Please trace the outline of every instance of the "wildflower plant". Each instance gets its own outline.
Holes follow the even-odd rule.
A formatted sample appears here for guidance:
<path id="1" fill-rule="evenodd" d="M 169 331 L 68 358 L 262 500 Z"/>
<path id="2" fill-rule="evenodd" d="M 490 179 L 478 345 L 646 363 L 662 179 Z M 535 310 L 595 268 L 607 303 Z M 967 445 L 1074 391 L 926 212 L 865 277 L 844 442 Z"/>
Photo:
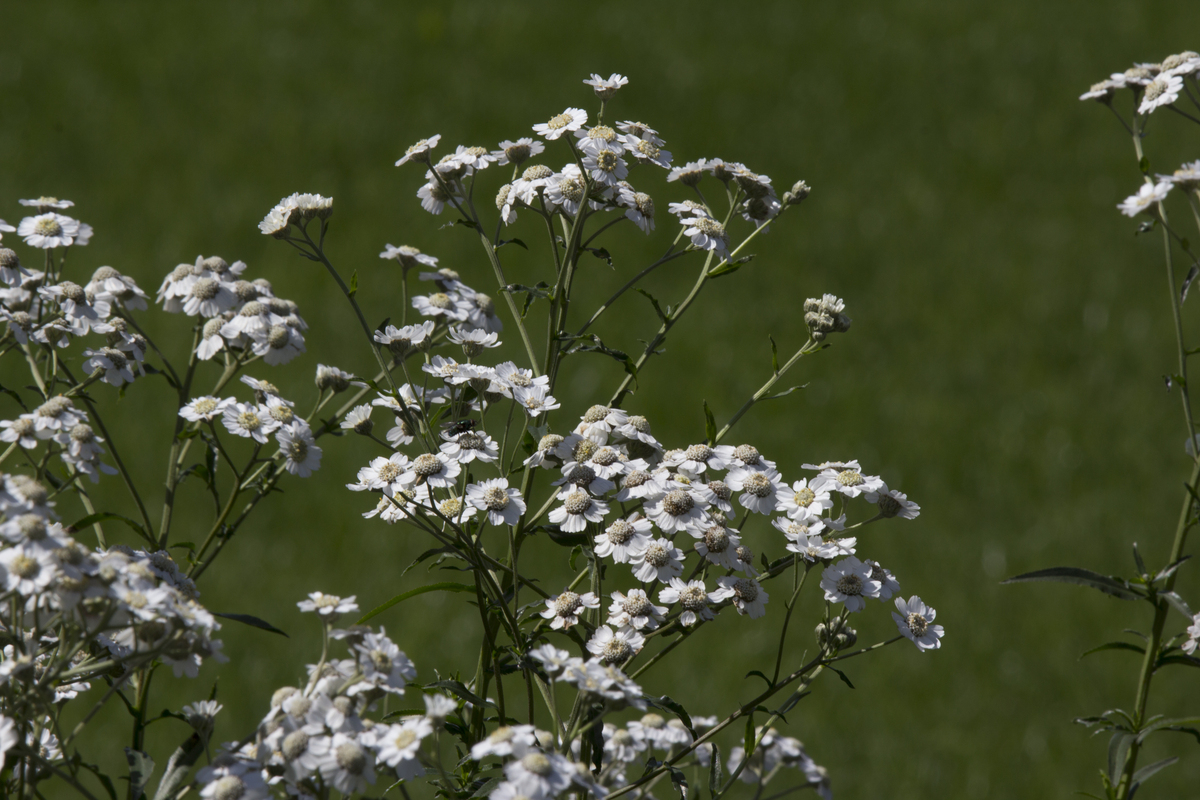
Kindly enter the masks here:
<path id="1" fill-rule="evenodd" d="M 1148 567 L 1135 542 L 1133 546 L 1134 573 L 1128 577 L 1104 575 L 1081 567 L 1057 567 L 1020 575 L 1005 582 L 1056 581 L 1082 585 L 1123 600 L 1145 603 L 1148 616 L 1145 629 L 1124 631 L 1134 639 L 1108 642 L 1089 650 L 1085 655 L 1107 650 L 1134 651 L 1142 656 L 1131 707 L 1075 720 L 1095 732 L 1109 734 L 1108 763 L 1100 772 L 1106 797 L 1127 800 L 1152 776 L 1179 760 L 1176 756 L 1145 765 L 1142 753 L 1150 736 L 1166 732 L 1184 732 L 1200 738 L 1200 719 L 1149 713 L 1150 692 L 1156 674 L 1170 666 L 1200 667 L 1200 660 L 1194 656 L 1200 634 L 1200 614 L 1194 614 L 1187 600 L 1174 589 L 1181 569 L 1186 569 L 1188 535 L 1200 520 L 1200 447 L 1188 377 L 1188 360 L 1200 351 L 1186 343 L 1182 313 L 1191 285 L 1200 274 L 1200 261 L 1168 213 L 1168 200 L 1185 207 L 1200 229 L 1200 160 L 1186 163 L 1169 174 L 1152 174 L 1150 158 L 1144 153 L 1144 141 L 1153 118 L 1160 128 L 1167 123 L 1161 117 L 1172 116 L 1200 125 L 1200 54 L 1188 50 L 1155 63 L 1137 64 L 1092 86 L 1080 99 L 1100 103 L 1113 113 L 1132 140 L 1136 162 L 1142 177 L 1140 188 L 1117 206 L 1119 212 L 1137 222 L 1136 234 L 1160 232 L 1169 291 L 1167 296 L 1173 322 L 1176 371 L 1166 378 L 1167 388 L 1180 396 L 1184 434 L 1181 449 L 1190 463 L 1169 552 L 1159 566 Z M 1187 269 L 1181 281 L 1176 262 L 1181 256 Z"/>
<path id="2" fill-rule="evenodd" d="M 345 279 L 327 250 L 334 201 L 316 194 L 292 194 L 269 211 L 258 228 L 327 272 L 357 317 L 367 354 L 345 367 L 317 365 L 314 409 L 306 416 L 263 375 L 304 353 L 306 324 L 296 307 L 244 264 L 212 256 L 179 265 L 164 278 L 155 298 L 164 311 L 191 318 L 192 344 L 185 365 L 168 359 L 137 321 L 150 299 L 130 277 L 104 265 L 83 285 L 66 277 L 93 230 L 63 213 L 73 204 L 53 198 L 21 201 L 38 213 L 10 227 L 42 261 L 38 270 L 0 248 L 5 354 L 24 361 L 36 386 L 7 394 L 23 411 L 3 423 L 0 574 L 5 592 L 0 690 L 0 781 L 6 794 L 34 798 L 52 780 L 93 798 L 125 778 L 130 798 L 173 799 L 194 788 L 203 799 L 404 795 L 419 789 L 454 798 L 642 797 L 707 788 L 714 799 L 743 783 L 756 791 L 781 775 L 828 798 L 831 780 L 801 743 L 776 728 L 827 670 L 849 683 L 841 663 L 906 639 L 920 652 L 941 647 L 936 612 L 879 563 L 859 557 L 858 538 L 869 524 L 918 516 L 918 505 L 852 460 L 802 464 L 802 477 L 785 476 L 767 448 L 731 440 L 733 426 L 758 403 L 790 395 L 773 388 L 786 372 L 851 327 L 843 301 L 827 293 L 804 303 L 805 338 L 782 364 L 772 341 L 769 377 L 721 427 L 707 404 L 695 403 L 706 425 L 686 442 L 662 444 L 637 408 L 637 379 L 705 289 L 750 262 L 749 245 L 810 195 L 803 180 L 779 197 L 771 180 L 740 163 L 700 158 L 677 167 L 659 132 L 638 121 L 605 122 L 609 104 L 627 78 L 590 76 L 599 109 L 568 108 L 495 149 L 461 146 L 439 156 L 440 135 L 419 140 L 395 164 L 424 173 L 416 195 L 427 212 L 454 216 L 453 231 L 479 240 L 487 269 L 467 275 L 408 245 L 386 244 L 379 258 L 398 267 L 375 279 L 403 300 L 386 322 L 372 326 L 358 303 L 359 273 Z M 209 744 L 220 705 L 212 695 L 171 713 L 191 730 L 162 767 L 147 752 L 147 714 L 154 671 L 195 678 L 204 660 L 222 661 L 221 617 L 275 631 L 256 616 L 210 614 L 200 602 L 200 580 L 279 481 L 312 479 L 333 436 L 375 451 L 347 484 L 346 506 L 429 539 L 415 563 L 457 571 L 463 580 L 411 586 L 364 614 L 356 598 L 312 592 L 297 607 L 314 615 L 321 633 L 319 658 L 266 702 L 262 723 L 234 742 Z M 637 683 L 708 625 L 723 625 L 734 638 L 778 607 L 783 620 L 773 663 L 752 671 L 766 686 L 739 708 L 711 709 L 700 699 L 650 695 Z M 479 615 L 479 656 L 473 671 L 418 681 L 418 668 L 375 618 L 435 590 L 466 594 Z M 162 498 L 135 484 L 101 415 L 102 406 L 151 375 L 168 381 L 178 400 Z M 580 273 L 613 256 L 598 244 L 625 229 L 656 233 L 655 200 L 640 188 L 658 178 L 676 193 L 666 250 L 602 302 L 573 293 Z M 125 775 L 109 776 L 94 764 L 87 723 L 118 697 L 134 719 Z M 605 314 L 633 288 L 649 298 L 657 330 L 635 356 L 600 337 Z M 597 353 L 624 367 L 619 383 L 586 409 L 565 408 L 554 392 L 570 369 L 586 370 Z M 175 507 L 185 483 L 214 499 L 214 517 L 193 545 L 178 540 Z M 665 307 L 638 284 L 667 263 L 696 263 L 695 281 L 682 300 Z M 526 241 L 545 236 L 548 282 L 513 275 L 503 256 L 523 240 L 502 238 L 519 225 Z M 852 614 L 880 612 L 877 602 L 894 608 L 895 635 L 859 648 Z M 101 479 L 124 482 L 133 511 L 95 509 L 87 487 Z M 789 648 L 788 629 L 809 583 L 807 612 L 817 620 L 814 644 Z M 558 554 L 573 577 L 554 583 L 527 567 Z M 491 357 L 503 334 L 515 334 L 524 357 L 520 364 Z M 135 546 L 112 541 L 114 519 L 133 531 Z M 92 704 L 72 728 L 63 726 L 70 705 Z M 495 212 L 475 200 L 495 193 Z M 473 287 L 494 279 L 493 295 Z"/>

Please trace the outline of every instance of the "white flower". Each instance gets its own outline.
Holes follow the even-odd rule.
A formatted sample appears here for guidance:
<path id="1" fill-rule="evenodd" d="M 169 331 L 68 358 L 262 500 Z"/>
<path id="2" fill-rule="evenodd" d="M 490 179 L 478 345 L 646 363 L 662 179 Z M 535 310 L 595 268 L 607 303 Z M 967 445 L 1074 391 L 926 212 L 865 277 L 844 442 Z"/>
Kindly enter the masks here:
<path id="1" fill-rule="evenodd" d="M 526 509 L 526 505 L 522 498 L 518 489 L 509 488 L 507 478 L 497 478 L 466 486 L 466 501 L 487 514 L 489 523 L 493 525 L 515 525 Z"/>
<path id="2" fill-rule="evenodd" d="M 604 750 L 606 756 L 616 762 L 628 764 L 640 759 L 639 754 L 647 749 L 647 743 L 643 731 L 639 728 L 619 729 L 609 724 L 605 724 L 603 734 L 605 739 Z"/>
<path id="3" fill-rule="evenodd" d="M 51 196 L 43 196 L 33 199 L 19 199 L 20 205 L 28 207 L 34 207 L 43 213 L 49 209 L 64 209 L 72 207 L 75 205 L 72 201 Z"/>
<path id="4" fill-rule="evenodd" d="M 50 212 L 22 219 L 16 230 L 28 245 L 43 249 L 71 246 L 73 244 L 85 244 L 91 233 L 91 228 L 74 219 L 58 213 Z"/>
<path id="5" fill-rule="evenodd" d="M 409 463 L 407 471 L 398 480 L 402 486 L 425 485 L 434 488 L 454 488 L 455 480 L 462 470 L 458 461 L 451 459 L 441 452 L 434 454 L 425 453 L 418 456 Z"/>
<path id="6" fill-rule="evenodd" d="M 587 112 L 578 108 L 568 108 L 562 113 L 551 118 L 548 122 L 533 125 L 533 131 L 548 140 L 560 139 L 563 133 L 577 131 L 587 120 Z"/>
<path id="7" fill-rule="evenodd" d="M 630 590 L 627 594 L 617 591 L 610 595 L 613 601 L 608 610 L 609 614 L 607 622 L 617 628 L 630 627 L 637 630 L 647 629 L 654 630 L 662 620 L 668 608 L 654 605 L 643 589 L 636 588 Z"/>
<path id="8" fill-rule="evenodd" d="M 15 721 L 11 718 L 0 714 L 0 771 L 4 768 L 7 753 L 19 740 L 19 736 L 17 730 Z"/>
<path id="9" fill-rule="evenodd" d="M 533 750 L 516 760 L 507 763 L 504 768 L 505 776 L 515 787 L 519 793 L 529 798 L 553 798 L 570 787 L 576 774 L 575 766 L 563 756 L 555 753 L 545 753 Z"/>
<path id="10" fill-rule="evenodd" d="M 377 457 L 372 460 L 369 465 L 360 469 L 357 475 L 358 483 L 346 485 L 353 491 L 376 490 L 390 491 L 402 486 L 400 480 L 407 470 L 409 463 L 408 457 L 402 453 L 394 453 L 389 457 Z"/>
<path id="11" fill-rule="evenodd" d="M 4 428 L 0 435 L 0 441 L 9 442 L 18 442 L 23 449 L 32 449 L 38 446 L 39 440 L 35 435 L 36 423 L 32 414 L 22 414 L 17 419 L 0 421 L 0 428 Z"/>
<path id="12" fill-rule="evenodd" d="M 517 758 L 521 758 L 536 747 L 537 739 L 534 727 L 530 725 L 499 726 L 486 738 L 474 744 L 471 750 L 471 759 L 480 760 L 489 756 L 506 757 L 511 755 Z"/>
<path id="13" fill-rule="evenodd" d="M 1137 193 L 1127 198 L 1117 206 L 1121 213 L 1129 217 L 1134 217 L 1141 213 L 1152 210 L 1159 202 L 1163 201 L 1175 184 L 1163 181 L 1155 184 L 1145 183 L 1140 187 Z"/>
<path id="14" fill-rule="evenodd" d="M 464 464 L 476 460 L 482 463 L 490 463 L 496 461 L 499 457 L 499 445 L 488 435 L 480 431 L 466 431 L 443 443 L 440 447 L 441 452 L 450 458 Z"/>
<path id="15" fill-rule="evenodd" d="M 885 489 L 883 481 L 877 476 L 864 475 L 857 461 L 852 461 L 845 464 L 824 469 L 821 473 L 810 481 L 810 487 L 817 491 L 829 490 L 838 492 L 850 498 L 862 496 L 869 502 L 874 502 L 878 492 Z"/>
<path id="16" fill-rule="evenodd" d="M 439 134 L 433 136 L 419 141 L 406 149 L 405 155 L 394 164 L 398 167 L 410 161 L 415 161 L 428 164 L 430 151 L 437 145 L 441 137 Z"/>
<path id="17" fill-rule="evenodd" d="M 820 585 L 825 593 L 825 599 L 832 603 L 844 603 L 847 611 L 852 612 L 862 611 L 866 604 L 865 599 L 878 597 L 882 588 L 881 582 L 872 577 L 873 571 L 871 566 L 861 561 L 856 557 L 850 556 L 837 564 L 826 567 L 822 574 Z"/>
<path id="18" fill-rule="evenodd" d="M 624 160 L 615 152 L 611 150 L 600 150 L 593 154 L 586 154 L 583 159 L 583 166 L 588 172 L 595 183 L 607 186 L 614 186 L 628 176 L 628 167 Z"/>
<path id="19" fill-rule="evenodd" d="M 684 234 L 690 238 L 692 245 L 700 249 L 712 251 L 721 256 L 728 257 L 728 235 L 723 224 L 705 215 L 698 215 L 681 219 L 681 223 L 685 226 Z"/>
<path id="20" fill-rule="evenodd" d="M 528 655 L 542 663 L 547 673 L 552 676 L 578 662 L 583 662 L 577 657 L 572 657 L 568 651 L 559 649 L 548 643 L 530 651 Z"/>
<path id="21" fill-rule="evenodd" d="M 358 606 L 355 601 L 355 596 L 344 598 L 319 592 L 312 592 L 308 594 L 309 600 L 301 601 L 296 604 L 302 612 L 314 611 L 323 617 L 327 617 L 354 612 L 358 610 Z"/>
<path id="22" fill-rule="evenodd" d="M 807 478 L 793 483 L 790 490 L 779 491 L 778 509 L 792 519 L 800 522 L 817 519 L 827 510 L 834 506 L 830 491 L 827 486 L 812 486 Z"/>
<path id="23" fill-rule="evenodd" d="M 295 423 L 281 426 L 275 435 L 281 452 L 285 457 L 284 467 L 289 473 L 303 477 L 308 477 L 315 470 L 319 468 L 323 450 L 315 444 L 315 439 L 309 426 L 298 419 Z"/>
<path id="24" fill-rule="evenodd" d="M 752 578 L 740 578 L 732 576 L 718 578 L 719 588 L 710 595 L 713 600 L 731 599 L 739 613 L 754 618 L 762 617 L 765 613 L 765 605 L 769 600 L 769 596 L 758 581 Z"/>
<path id="25" fill-rule="evenodd" d="M 602 100 L 606 100 L 613 96 L 617 90 L 626 85 L 629 81 L 626 77 L 616 73 L 611 74 L 606 80 L 599 75 L 592 72 L 589 79 L 581 81 L 585 84 L 593 87 L 596 95 Z"/>
<path id="26" fill-rule="evenodd" d="M 104 370 L 101 380 L 116 387 L 133 382 L 134 376 L 133 372 L 129 369 L 127 356 L 119 350 L 109 347 L 104 347 L 98 350 L 85 349 L 84 355 L 88 357 L 83 366 L 84 371 L 90 374 L 97 370 Z M 139 373 L 143 372 L 139 364 Z"/>
<path id="27" fill-rule="evenodd" d="M 1186 631 L 1188 636 L 1187 640 L 1181 645 L 1182 650 L 1186 653 L 1190 655 L 1194 653 L 1200 640 L 1200 613 L 1193 615 L 1192 625 L 1188 627 Z"/>
<path id="28" fill-rule="evenodd" d="M 320 772 L 323 779 L 347 797 L 356 792 L 364 792 L 367 786 L 375 782 L 374 753 L 354 736 L 343 733 L 335 733 L 332 740 L 329 751 L 321 761 Z"/>
<path id="29" fill-rule="evenodd" d="M 1159 75 L 1149 84 L 1145 88 L 1142 101 L 1138 109 L 1138 114 L 1148 114 L 1160 107 L 1173 104 L 1178 98 L 1179 94 L 1183 89 L 1183 78 L 1173 74 L 1164 73 Z"/>
<path id="30" fill-rule="evenodd" d="M 595 554 L 600 557 L 612 557 L 615 563 L 630 563 L 634 553 L 642 551 L 649 543 L 649 535 L 653 527 L 649 520 L 635 514 L 626 519 L 617 519 L 601 534 L 594 539 Z"/>
<path id="31" fill-rule="evenodd" d="M 365 434 L 370 433 L 373 427 L 373 423 L 370 418 L 371 412 L 374 407 L 370 404 L 363 404 L 354 407 L 346 416 L 340 424 L 340 428 L 344 430 L 351 430 Z"/>
<path id="32" fill-rule="evenodd" d="M 1156 175 L 1159 182 L 1169 182 L 1184 190 L 1200 188 L 1200 160 L 1183 164 L 1171 175 Z"/>
<path id="33" fill-rule="evenodd" d="M 647 517 L 664 533 L 671 534 L 684 530 L 697 531 L 707 524 L 708 516 L 704 509 L 704 501 L 686 487 L 676 484 L 668 491 L 645 505 L 644 511 Z"/>
<path id="34" fill-rule="evenodd" d="M 6 589 L 28 598 L 43 591 L 63 573 L 54 554 L 31 543 L 12 546 L 0 552 L 0 581 Z"/>
<path id="35" fill-rule="evenodd" d="M 571 164 L 564 167 L 561 173 L 555 173 L 546 180 L 544 195 L 547 206 L 550 210 L 557 210 L 573 217 L 578 213 L 581 204 L 585 199 L 585 178 L 577 165 Z"/>
<path id="36" fill-rule="evenodd" d="M 889 489 L 885 484 L 877 493 L 877 503 L 880 515 L 886 518 L 898 517 L 905 519 L 913 519 L 920 515 L 920 506 L 908 500 L 906 495 L 898 491 Z"/>
<path id="37" fill-rule="evenodd" d="M 402 723 L 386 726 L 383 731 L 374 734 L 378 762 L 383 763 L 395 770 L 398 778 L 405 780 L 419 777 L 425 772 L 418 759 L 421 740 L 433 732 L 433 726 L 429 719 L 422 717 L 414 717 Z"/>
<path id="38" fill-rule="evenodd" d="M 652 747 L 667 751 L 677 745 L 689 745 L 692 741 L 692 737 L 680 720 L 673 719 L 669 722 L 657 713 L 651 712 L 646 714 L 639 720 L 628 723 L 630 731 L 639 733 Z"/>
<path id="39" fill-rule="evenodd" d="M 643 549 L 633 553 L 629 562 L 637 579 L 643 583 L 658 581 L 665 583 L 681 574 L 683 567 L 684 553 L 664 537 L 648 542 Z"/>
<path id="40" fill-rule="evenodd" d="M 442 316 L 449 320 L 462 322 L 468 318 L 470 309 L 457 292 L 437 292 L 427 296 L 423 295 L 413 296 L 411 303 L 413 308 L 423 316 Z"/>
<path id="41" fill-rule="evenodd" d="M 906 601 L 898 596 L 894 602 L 899 613 L 893 612 L 892 615 L 901 634 L 908 638 L 922 651 L 940 648 L 944 631 L 941 625 L 929 624 L 936 618 L 936 611 L 924 603 L 919 596 L 914 595 Z"/>
<path id="42" fill-rule="evenodd" d="M 386 635 L 382 627 L 378 633 L 367 633 L 360 644 L 354 645 L 353 649 L 357 654 L 357 660 L 365 682 L 350 688 L 349 693 L 354 694 L 374 687 L 393 694 L 402 695 L 407 684 L 416 677 L 416 669 L 408 658 Z"/>
<path id="43" fill-rule="evenodd" d="M 715 614 L 709 606 L 709 602 L 716 602 L 715 593 L 711 594 L 706 590 L 703 580 L 693 580 L 685 583 L 678 578 L 672 578 L 668 586 L 660 591 L 658 597 L 659 601 L 670 604 L 679 603 L 682 609 L 679 619 L 680 624 L 690 627 L 699 621 L 715 619 Z"/>
<path id="44" fill-rule="evenodd" d="M 566 629 L 579 622 L 579 615 L 582 610 L 600 608 L 600 602 L 594 593 L 589 592 L 581 595 L 568 589 L 562 593 L 550 598 L 545 601 L 547 607 L 540 614 L 545 619 L 552 619 L 551 628 L 556 629 Z"/>
<path id="45" fill-rule="evenodd" d="M 435 215 L 441 214 L 445 207 L 446 203 L 462 202 L 462 197 L 453 194 L 453 184 L 440 182 L 432 171 L 427 171 L 426 176 L 427 182 L 418 189 L 417 196 L 421 201 L 422 207 L 428 212 Z"/>
<path id="46" fill-rule="evenodd" d="M 230 285 L 215 277 L 201 277 L 192 284 L 184 301 L 182 309 L 187 316 L 195 316 L 199 315 L 207 318 L 215 317 L 230 309 L 238 302 L 238 298 L 233 292 Z"/>
<path id="47" fill-rule="evenodd" d="M 880 583 L 880 590 L 878 596 L 880 600 L 887 600 L 900 592 L 900 585 L 891 572 L 873 560 L 868 559 L 864 563 L 870 566 L 872 571 L 871 578 Z"/>
<path id="48" fill-rule="evenodd" d="M 236 758 L 233 760 L 223 759 L 218 766 L 210 765 L 199 770 L 196 776 L 197 780 L 205 785 L 199 795 L 207 800 L 226 800 L 231 797 L 240 800 L 266 800 L 270 795 L 261 767 L 257 763 Z"/>
<path id="49" fill-rule="evenodd" d="M 224 409 L 222 421 L 229 432 L 244 438 L 252 438 L 261 444 L 266 444 L 268 436 L 280 426 L 279 422 L 272 418 L 268 409 L 265 405 L 234 403 Z"/>
<path id="50" fill-rule="evenodd" d="M 709 561 L 724 568 L 738 570 L 742 568 L 738 554 L 741 541 L 737 531 L 730 529 L 722 522 L 713 519 L 712 524 L 704 527 L 702 531 L 690 530 L 689 532 L 698 539 L 694 547 L 697 552 Z"/>
<path id="51" fill-rule="evenodd" d="M 521 137 L 515 142 L 506 140 L 499 143 L 499 150 L 491 152 L 496 158 L 499 165 L 511 164 L 518 166 L 530 158 L 544 152 L 545 146 L 540 142 L 528 137 Z"/>
<path id="52" fill-rule="evenodd" d="M 585 530 L 589 522 L 600 522 L 608 512 L 608 504 L 592 497 L 582 490 L 574 489 L 559 493 L 558 497 L 564 504 L 552 510 L 548 517 L 549 522 L 558 525 L 563 532 L 576 533 Z"/>
<path id="53" fill-rule="evenodd" d="M 820 560 L 830 560 L 844 553 L 836 543 L 826 541 L 817 533 L 801 534 L 794 536 L 785 531 L 789 540 L 784 549 L 800 554 L 807 561 L 814 562 Z"/>
<path id="54" fill-rule="evenodd" d="M 772 468 L 760 469 L 734 468 L 726 475 L 725 482 L 734 492 L 743 492 L 739 497 L 739 503 L 748 510 L 763 514 L 772 514 L 779 504 L 779 497 L 787 493 L 787 487 L 776 470 Z"/>
<path id="55" fill-rule="evenodd" d="M 117 270 L 108 266 L 101 266 L 93 274 L 91 281 L 85 285 L 85 291 L 100 300 L 126 308 L 142 310 L 147 309 L 147 296 L 137 285 L 133 278 L 121 275 Z"/>
<path id="56" fill-rule="evenodd" d="M 486 348 L 494 348 L 500 345 L 497 334 L 481 328 L 467 330 L 460 327 L 454 327 L 449 332 L 447 338 L 452 342 L 464 347 L 464 350 L 473 350 L 476 355 Z"/>
<path id="57" fill-rule="evenodd" d="M 621 628 L 615 632 L 605 624 L 597 628 L 587 644 L 587 650 L 604 663 L 609 664 L 620 664 L 626 661 L 642 649 L 646 639 L 634 628 Z"/>

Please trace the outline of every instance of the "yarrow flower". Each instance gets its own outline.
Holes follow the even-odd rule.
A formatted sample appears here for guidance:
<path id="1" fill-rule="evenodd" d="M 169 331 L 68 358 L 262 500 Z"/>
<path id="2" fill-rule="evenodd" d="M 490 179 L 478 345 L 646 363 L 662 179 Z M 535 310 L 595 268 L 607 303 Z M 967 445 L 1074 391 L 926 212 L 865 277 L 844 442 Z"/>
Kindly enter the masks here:
<path id="1" fill-rule="evenodd" d="M 1134 217 L 1139 214 L 1156 210 L 1157 203 L 1165 199 L 1174 185 L 1172 182 L 1163 181 L 1156 183 L 1146 183 L 1141 186 L 1136 194 L 1127 198 L 1116 207 L 1127 217 Z"/>
<path id="2" fill-rule="evenodd" d="M 618 89 L 628 84 L 628 79 L 620 74 L 612 73 L 606 80 L 597 74 L 593 73 L 589 79 L 582 80 L 584 84 L 593 87 L 596 95 L 602 100 L 606 100 L 612 97 Z"/>
<path id="3" fill-rule="evenodd" d="M 893 612 L 892 614 L 900 633 L 914 643 L 920 651 L 940 648 L 944 631 L 941 625 L 931 624 L 936 616 L 936 611 L 924 603 L 919 596 L 914 595 L 906 601 L 901 597 L 896 598 L 895 605 L 899 613 Z"/>

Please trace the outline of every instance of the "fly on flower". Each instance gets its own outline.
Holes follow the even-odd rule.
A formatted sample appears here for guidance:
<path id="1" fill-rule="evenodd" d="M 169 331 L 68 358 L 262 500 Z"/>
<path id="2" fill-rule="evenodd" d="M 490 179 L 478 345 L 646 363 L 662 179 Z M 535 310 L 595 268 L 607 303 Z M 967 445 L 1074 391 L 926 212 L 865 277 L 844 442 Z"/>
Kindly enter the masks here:
<path id="1" fill-rule="evenodd" d="M 454 437 L 474 430 L 478 424 L 478 421 L 473 419 L 464 419 L 460 420 L 443 423 L 442 427 L 445 435 L 450 437 Z"/>

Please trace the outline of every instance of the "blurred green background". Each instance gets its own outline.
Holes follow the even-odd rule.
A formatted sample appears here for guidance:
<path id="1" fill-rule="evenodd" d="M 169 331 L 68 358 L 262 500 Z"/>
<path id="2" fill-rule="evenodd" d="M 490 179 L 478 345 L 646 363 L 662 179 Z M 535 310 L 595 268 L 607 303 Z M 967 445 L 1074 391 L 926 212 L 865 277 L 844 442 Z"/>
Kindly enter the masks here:
<path id="1" fill-rule="evenodd" d="M 802 300 L 827 291 L 845 297 L 854 328 L 785 379 L 807 389 L 748 414 L 734 440 L 754 442 L 793 480 L 803 462 L 854 457 L 923 506 L 920 520 L 870 528 L 860 545 L 937 609 L 947 632 L 942 651 L 922 655 L 906 644 L 847 666 L 856 692 L 829 678 L 790 715 L 788 728 L 831 773 L 838 798 L 1058 796 L 1097 789 L 1106 744 L 1069 720 L 1132 703 L 1137 657 L 1125 653 L 1079 654 L 1147 621 L 1142 609 L 1064 585 L 998 586 L 1005 576 L 1062 563 L 1129 572 L 1132 540 L 1155 562 L 1166 556 L 1186 471 L 1178 397 L 1165 392 L 1161 375 L 1175 370 L 1158 237 L 1138 237 L 1113 206 L 1140 184 L 1129 140 L 1105 108 L 1075 99 L 1089 84 L 1129 65 L 1199 46 L 1200 6 L 1186 2 L 912 3 L 668 3 L 634 4 L 293 2 L 180 4 L 4 3 L 0 12 L 6 43 L 0 59 L 0 217 L 19 220 L 18 198 L 49 194 L 74 199 L 76 215 L 96 227 L 94 242 L 70 257 L 79 279 L 110 263 L 151 291 L 174 265 L 203 253 L 243 260 L 299 305 L 310 326 L 308 355 L 285 367 L 252 369 L 308 408 L 316 362 L 366 372 L 372 363 L 350 312 L 324 273 L 255 229 L 275 201 L 297 190 L 336 198 L 329 252 L 346 273 L 357 269 L 369 320 L 399 315 L 399 276 L 376 257 L 385 243 L 418 245 L 482 290 L 493 283 L 473 233 L 423 213 L 415 198 L 421 171 L 391 166 L 412 141 L 439 132 L 448 146 L 514 139 L 570 104 L 596 108 L 582 77 L 621 71 L 631 82 L 610 105 L 614 119 L 641 119 L 660 131 L 678 163 L 708 155 L 741 161 L 773 178 L 780 192 L 802 177 L 815 188 L 810 200 L 756 243 L 754 263 L 707 289 L 625 405 L 650 416 L 659 439 L 677 446 L 703 437 L 702 398 L 725 420 L 770 373 L 769 333 L 786 353 L 803 342 Z M 340 488 L 374 452 L 364 439 L 330 441 L 317 478 L 286 481 L 200 584 L 209 608 L 260 615 L 292 633 L 288 640 L 229 623 L 223 632 L 230 663 L 155 698 L 165 708 L 203 697 L 215 679 L 225 706 L 217 738 L 239 739 L 262 714 L 273 688 L 298 681 L 300 664 L 317 656 L 316 626 L 294 607 L 312 589 L 357 596 L 365 609 L 430 578 L 398 573 L 427 544 L 407 529 L 359 519 L 365 498 Z M 759 689 L 744 673 L 767 663 L 782 614 L 776 605 L 761 623 L 725 618 L 644 683 L 681 700 L 695 713 L 717 714 Z M 426 678 L 473 669 L 477 614 L 456 596 L 426 595 L 379 618 Z M 161 482 L 173 406 L 164 382 L 146 379 L 108 412 L 124 455 L 147 486 Z M 578 294 L 606 292 L 663 249 L 675 232 L 665 203 L 683 197 L 679 186 L 635 175 L 659 202 L 659 232 L 648 238 L 625 226 L 606 239 L 616 267 L 587 263 Z M 608 396 L 620 372 L 600 356 L 579 356 L 557 394 L 574 413 Z M 1152 741 L 1145 762 L 1177 753 L 1186 759 L 1147 785 L 1146 796 L 1186 796 L 1200 777 L 1194 743 L 1182 737 Z M 1195 129 L 1159 111 L 1147 149 L 1158 172 L 1195 157 Z M 631 350 L 657 326 L 643 297 L 628 296 L 599 330 L 608 343 Z M 1155 684 L 1153 712 L 1196 713 L 1187 675 L 1164 673 Z M 699 263 L 685 259 L 659 271 L 649 288 L 666 303 L 680 300 Z M 537 245 L 531 254 L 506 249 L 510 280 L 529 283 L 548 277 Z M 210 518 L 198 485 L 187 486 L 195 516 L 175 529 L 176 540 L 201 536 Z M 143 314 L 156 337 L 183 352 L 183 318 Z M 895 631 L 884 607 L 856 619 L 868 643 Z M 794 627 L 794 655 L 810 645 L 816 594 Z M 534 245 L 542 232 L 527 213 L 511 232 Z M 131 508 L 112 478 L 99 490 L 118 510 Z M 1195 604 L 1200 583 L 1191 568 L 1179 587 Z M 17 363 L 4 364 L 2 383 L 21 384 Z M 511 324 L 504 354 L 519 357 Z"/>

